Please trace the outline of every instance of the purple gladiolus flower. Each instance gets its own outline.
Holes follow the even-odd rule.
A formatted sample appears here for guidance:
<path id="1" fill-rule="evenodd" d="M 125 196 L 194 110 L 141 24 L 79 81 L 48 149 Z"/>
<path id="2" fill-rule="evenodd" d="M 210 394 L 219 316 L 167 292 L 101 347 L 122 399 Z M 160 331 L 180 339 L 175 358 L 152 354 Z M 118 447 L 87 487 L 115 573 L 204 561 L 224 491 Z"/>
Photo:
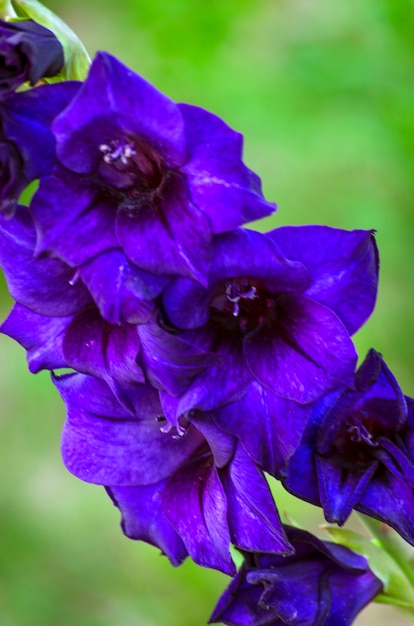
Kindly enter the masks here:
<path id="1" fill-rule="evenodd" d="M 36 233 L 30 213 L 27 208 L 19 206 L 12 220 L 0 215 L 0 264 L 5 274 L 11 295 L 17 302 L 11 313 L 1 327 L 2 332 L 12 337 L 27 349 L 30 370 L 34 372 L 44 369 L 71 367 L 79 371 L 104 378 L 116 392 L 122 384 L 121 395 L 125 385 L 143 382 L 144 376 L 136 361 L 140 346 L 136 325 L 145 321 L 154 313 L 156 297 L 165 284 L 165 278 L 149 275 L 130 264 L 121 251 L 113 250 L 103 254 L 100 263 L 106 271 L 105 275 L 93 272 L 96 259 L 80 268 L 73 268 L 58 259 L 35 256 Z"/>
<path id="2" fill-rule="evenodd" d="M 369 569 L 366 559 L 343 546 L 319 540 L 308 532 L 286 526 L 286 533 L 295 550 L 295 554 L 288 557 L 265 554 L 245 554 L 245 563 L 220 600 L 210 619 L 210 623 L 221 622 L 230 626 L 275 626 L 282 623 L 291 626 L 349 626 L 362 609 L 382 590 L 382 583 Z"/>
<path id="3" fill-rule="evenodd" d="M 32 181 L 51 172 L 55 157 L 55 139 L 51 130 L 51 124 L 54 118 L 59 113 L 67 106 L 75 94 L 80 84 L 74 81 L 68 81 L 64 83 L 43 86 L 21 93 L 12 95 L 0 101 L 0 210 L 9 215 L 13 214 L 18 199 L 25 187 Z"/>
<path id="4" fill-rule="evenodd" d="M 213 259 L 206 289 L 195 281 L 183 278 L 175 279 L 166 289 L 163 296 L 164 317 L 139 329 L 143 347 L 142 358 L 153 384 L 170 394 L 180 396 L 178 415 L 194 409 L 211 410 L 243 397 L 253 381 L 281 398 L 304 404 L 309 403 L 336 386 L 353 384 L 356 353 L 350 337 L 365 321 L 372 311 L 376 296 L 378 273 L 377 249 L 371 231 L 344 231 L 321 226 L 304 226 L 278 229 L 266 235 L 242 229 L 217 236 L 213 246 Z M 206 369 L 189 383 L 188 370 L 191 357 L 196 351 L 216 354 L 220 359 L 216 366 Z"/>
<path id="5" fill-rule="evenodd" d="M 33 87 L 41 78 L 55 76 L 62 69 L 64 62 L 64 55 L 62 46 L 56 37 L 50 30 L 31 20 L 24 20 L 13 22 L 0 21 L 0 95 L 3 96 L 13 91 L 27 80 Z"/>
<path id="6" fill-rule="evenodd" d="M 396 380 L 377 352 L 371 349 L 356 375 L 354 390 L 341 389 L 323 398 L 315 405 L 301 444 L 288 465 L 283 482 L 285 487 L 297 496 L 322 507 L 327 520 L 342 525 L 354 509 L 384 522 L 393 527 L 406 540 L 414 546 L 414 401 L 404 396 Z"/>
<path id="7" fill-rule="evenodd" d="M 263 199 L 259 178 L 244 166 L 241 159 L 242 138 L 217 117 L 199 108 L 173 102 L 144 80 L 107 53 L 99 53 L 93 63 L 88 77 L 70 106 L 57 118 L 53 126 L 57 142 L 57 162 L 53 174 L 42 181 L 32 204 L 39 233 L 38 251 L 51 253 L 72 265 L 81 265 L 109 249 L 121 247 L 132 264 L 157 275 L 183 275 L 205 282 L 211 258 L 211 240 L 213 234 L 230 230 L 244 223 L 271 213 L 275 208 Z"/>
<path id="8" fill-rule="evenodd" d="M 96 378 L 79 374 L 69 374 L 56 379 L 55 383 L 67 405 L 68 415 L 62 438 L 62 455 L 67 468 L 82 480 L 106 486 L 111 497 L 122 513 L 122 527 L 127 536 L 158 546 L 176 566 L 189 554 L 196 563 L 234 574 L 234 567 L 229 550 L 230 542 L 248 551 L 260 549 L 277 553 L 291 553 L 291 547 L 286 538 L 265 478 L 234 438 L 217 429 L 206 414 L 191 422 L 183 420 L 173 428 L 164 419 L 158 393 L 148 385 L 136 386 L 129 411 L 120 404 L 104 382 Z"/>

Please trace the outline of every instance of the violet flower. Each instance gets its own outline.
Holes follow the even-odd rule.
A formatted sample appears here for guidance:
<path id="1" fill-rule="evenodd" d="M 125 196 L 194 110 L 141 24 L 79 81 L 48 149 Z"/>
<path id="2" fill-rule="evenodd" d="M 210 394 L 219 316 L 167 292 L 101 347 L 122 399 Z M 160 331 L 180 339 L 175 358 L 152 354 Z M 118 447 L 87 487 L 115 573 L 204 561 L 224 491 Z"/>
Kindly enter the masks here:
<path id="1" fill-rule="evenodd" d="M 241 162 L 242 137 L 214 115 L 191 105 L 176 104 L 109 54 L 100 52 L 92 64 L 89 75 L 73 102 L 56 120 L 53 127 L 57 142 L 57 162 L 53 174 L 42 181 L 32 204 L 39 235 L 38 251 L 50 253 L 73 265 L 81 265 L 107 250 L 121 247 L 132 264 L 157 275 L 182 275 L 205 281 L 211 259 L 211 240 L 213 234 L 230 230 L 244 223 L 271 213 L 275 207 L 263 200 L 259 178 Z"/>
<path id="2" fill-rule="evenodd" d="M 55 369 L 70 367 L 82 372 L 104 378 L 115 391 L 128 384 L 144 382 L 144 374 L 136 362 L 140 345 L 135 323 L 142 323 L 151 316 L 155 308 L 155 299 L 165 283 L 165 279 L 147 274 L 129 263 L 121 251 L 113 250 L 103 255 L 100 266 L 106 268 L 106 276 L 94 273 L 94 261 L 80 268 L 71 268 L 59 259 L 35 257 L 36 234 L 31 215 L 27 208 L 19 206 L 12 220 L 0 214 L 0 265 L 4 272 L 10 292 L 16 303 L 11 313 L 1 327 L 2 332 L 14 338 L 27 350 L 30 370 L 35 373 L 41 369 Z M 106 298 L 100 297 L 102 285 Z"/>
<path id="3" fill-rule="evenodd" d="M 52 31 L 31 20 L 21 20 L 14 22 L 0 20 L 0 95 L 3 96 L 13 91 L 27 80 L 33 87 L 42 77 L 52 77 L 59 73 L 64 63 L 63 47 Z"/>
<path id="4" fill-rule="evenodd" d="M 382 583 L 369 569 L 366 559 L 343 546 L 320 540 L 305 531 L 286 526 L 286 533 L 295 550 L 295 554 L 287 557 L 265 554 L 245 554 L 245 563 L 221 598 L 208 623 L 222 623 L 232 626 L 275 626 L 282 623 L 291 626 L 349 626 L 362 609 L 382 590 Z"/>
<path id="5" fill-rule="evenodd" d="M 247 551 L 264 550 L 276 553 L 291 553 L 291 547 L 286 538 L 263 473 L 257 468 L 234 438 L 221 432 L 206 415 L 190 424 L 184 419 L 173 429 L 164 419 L 157 392 L 148 385 L 136 385 L 134 406 L 129 410 L 121 406 L 105 383 L 96 378 L 79 374 L 69 374 L 54 380 L 67 406 L 68 415 L 62 438 L 62 454 L 66 467 L 82 480 L 106 486 L 111 497 L 122 513 L 122 527 L 126 535 L 134 539 L 140 539 L 159 547 L 176 566 L 188 555 L 199 565 L 216 568 L 229 574 L 236 573 L 229 550 L 230 542 Z"/>
<path id="6" fill-rule="evenodd" d="M 320 226 L 304 226 L 277 229 L 266 235 L 248 230 L 238 230 L 215 237 L 213 247 L 213 259 L 206 289 L 198 282 L 183 278 L 172 281 L 163 294 L 164 315 L 139 329 L 143 348 L 142 361 L 153 384 L 167 393 L 181 397 L 177 409 L 179 415 L 194 409 L 211 410 L 243 397 L 253 381 L 281 398 L 304 404 L 311 402 L 335 387 L 353 384 L 356 353 L 350 337 L 365 321 L 372 311 L 375 303 L 378 275 L 378 261 L 375 241 L 370 231 L 346 231 Z M 191 361 L 190 346 L 193 351 L 215 354 L 220 359 L 217 365 L 206 369 L 192 380 L 188 378 L 188 366 Z"/>
<path id="7" fill-rule="evenodd" d="M 27 185 L 34 180 L 51 172 L 55 157 L 55 139 L 51 130 L 51 124 L 53 120 L 69 103 L 77 91 L 80 83 L 73 81 L 41 86 L 35 89 L 12 95 L 0 101 L 0 210 L 12 216 L 19 197 Z"/>
<path id="8" fill-rule="evenodd" d="M 288 465 L 282 480 L 286 489 L 302 499 L 323 507 L 325 518 L 330 522 L 343 525 L 353 509 L 380 520 L 393 527 L 405 540 L 414 545 L 414 401 L 404 396 L 397 382 L 380 355 L 375 350 L 371 350 L 356 374 L 354 390 L 344 389 L 333 392 L 315 404 L 301 444 Z"/>

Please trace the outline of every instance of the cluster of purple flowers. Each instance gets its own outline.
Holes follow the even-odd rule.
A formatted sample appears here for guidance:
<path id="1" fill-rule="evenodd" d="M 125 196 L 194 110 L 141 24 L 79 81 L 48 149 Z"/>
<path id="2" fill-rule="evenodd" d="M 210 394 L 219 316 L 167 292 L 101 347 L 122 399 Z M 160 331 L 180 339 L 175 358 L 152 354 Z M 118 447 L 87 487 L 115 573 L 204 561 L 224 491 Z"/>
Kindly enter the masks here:
<path id="1" fill-rule="evenodd" d="M 372 351 L 355 374 L 357 356 L 351 337 L 373 312 L 377 292 L 378 256 L 373 231 L 346 231 L 324 226 L 283 227 L 264 234 L 242 226 L 272 213 L 276 207 L 263 198 L 259 177 L 242 163 L 242 137 L 216 116 L 198 107 L 175 103 L 106 52 L 96 55 L 86 81 L 62 81 L 16 92 L 16 87 L 59 72 L 64 59 L 57 39 L 44 47 L 45 28 L 20 22 L 0 24 L 1 148 L 0 262 L 16 305 L 0 329 L 25 347 L 31 372 L 48 369 L 68 409 L 61 447 L 66 467 L 82 480 L 102 485 L 121 512 L 123 533 L 157 546 L 176 566 L 189 556 L 198 564 L 236 575 L 230 549 L 233 544 L 245 557 L 245 564 L 215 609 L 212 620 L 236 625 L 309 624 L 350 624 L 359 610 L 383 588 L 363 557 L 282 524 L 264 475 L 267 471 L 298 497 L 321 506 L 328 521 L 343 524 L 353 508 L 388 523 L 414 546 L 414 403 L 405 397 L 378 352 Z M 20 193 L 35 179 L 39 185 L 28 206 L 19 205 Z"/>

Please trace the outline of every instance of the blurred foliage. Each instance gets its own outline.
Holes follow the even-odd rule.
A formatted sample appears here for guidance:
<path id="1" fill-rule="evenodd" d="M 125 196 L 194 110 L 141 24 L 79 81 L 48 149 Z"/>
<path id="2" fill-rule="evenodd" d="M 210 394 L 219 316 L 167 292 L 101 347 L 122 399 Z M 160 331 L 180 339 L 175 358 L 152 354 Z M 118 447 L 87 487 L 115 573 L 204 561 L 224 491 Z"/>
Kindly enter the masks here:
<path id="1" fill-rule="evenodd" d="M 266 230 L 283 224 L 324 223 L 341 228 L 376 228 L 381 257 L 381 279 L 377 310 L 369 322 L 355 339 L 362 358 L 372 345 L 381 352 L 408 395 L 414 395 L 413 305 L 414 171 L 414 3 L 410 0 L 352 0 L 334 3 L 314 0 L 116 0 L 50 0 L 46 3 L 79 35 L 92 57 L 97 49 L 109 50 L 175 100 L 189 102 L 212 110 L 245 135 L 245 162 L 261 175 L 266 196 L 279 204 L 279 212 L 258 227 Z M 186 563 L 176 571 L 154 549 L 125 539 L 118 528 L 119 515 L 101 488 L 81 483 L 62 468 L 57 442 L 65 412 L 45 373 L 34 378 L 26 370 L 23 350 L 0 336 L 2 417 L 0 427 L 2 481 L 0 485 L 0 530 L 3 540 L 0 555 L 0 623 L 5 626 L 198 626 L 205 623 L 227 578 Z M 314 530 L 322 515 L 313 507 L 300 505 L 276 486 L 275 493 L 280 512 L 287 508 L 292 516 Z M 400 619 L 382 608 L 374 622 L 398 625 Z M 3 284 L 0 308 L 4 318 L 10 303 Z M 355 623 L 369 623 L 370 610 Z"/>

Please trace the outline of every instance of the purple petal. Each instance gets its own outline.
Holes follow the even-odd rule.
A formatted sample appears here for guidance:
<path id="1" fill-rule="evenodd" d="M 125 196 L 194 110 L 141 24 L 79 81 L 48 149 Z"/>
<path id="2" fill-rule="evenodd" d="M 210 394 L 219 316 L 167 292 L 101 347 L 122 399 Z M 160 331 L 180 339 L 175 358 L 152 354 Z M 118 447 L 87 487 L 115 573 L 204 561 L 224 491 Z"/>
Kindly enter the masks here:
<path id="1" fill-rule="evenodd" d="M 246 229 L 238 229 L 232 232 L 216 237 L 214 241 L 213 258 L 209 279 L 211 285 L 226 278 L 239 277 L 252 277 L 263 281 L 271 292 L 304 291 L 309 285 L 309 272 L 303 264 L 295 260 L 288 260 L 271 238 L 262 233 Z"/>
<path id="2" fill-rule="evenodd" d="M 24 169 L 26 176 L 30 180 L 46 175 L 50 172 L 55 159 L 55 139 L 51 130 L 51 124 L 53 120 L 71 101 L 78 91 L 81 83 L 73 81 L 65 81 L 60 83 L 45 85 L 9 97 L 1 103 L 2 124 L 5 135 L 11 140 L 17 144 L 22 155 L 24 163 Z"/>
<path id="3" fill-rule="evenodd" d="M 68 325 L 72 321 L 72 316 L 54 318 L 36 314 L 22 305 L 16 304 L 9 316 L 0 327 L 1 332 L 11 337 L 26 349 L 29 369 L 32 373 L 36 373 L 43 369 L 57 369 L 69 366 L 63 353 L 62 345 L 64 334 Z"/>
<path id="4" fill-rule="evenodd" d="M 227 506 L 226 497 L 211 455 L 208 454 L 184 465 L 168 480 L 162 499 L 162 509 L 182 539 L 191 558 L 199 565 L 220 570 L 230 575 L 234 574 L 235 570 L 229 550 L 230 538 L 227 520 Z"/>
<path id="5" fill-rule="evenodd" d="M 114 324 L 125 322 L 136 324 L 148 321 L 155 308 L 154 298 L 158 296 L 169 280 L 165 277 L 158 277 L 147 274 L 130 263 L 121 250 L 111 250 L 96 257 L 91 261 L 79 268 L 79 274 L 91 293 L 103 317 L 108 321 Z"/>
<path id="6" fill-rule="evenodd" d="M 256 467 L 240 445 L 238 445 L 233 459 L 229 465 L 220 471 L 220 475 L 227 498 L 229 527 L 232 542 L 239 548 L 249 551 L 262 551 L 288 554 L 293 551 L 286 537 L 266 480 L 263 473 Z"/>
<path id="7" fill-rule="evenodd" d="M 10 293 L 16 301 L 37 313 L 56 317 L 61 316 L 68 316 L 78 312 L 92 302 L 90 295 L 81 282 L 73 283 L 74 270 L 59 260 L 46 258 L 38 259 L 34 258 L 34 250 L 36 238 L 32 220 L 27 210 L 23 207 L 19 207 L 12 220 L 0 215 L 0 263 L 6 277 Z"/>
<path id="8" fill-rule="evenodd" d="M 310 414 L 310 408 L 280 397 L 253 381 L 244 397 L 213 412 L 213 418 L 219 427 L 237 437 L 253 460 L 265 470 L 273 475 L 277 475 L 298 447 Z"/>
<path id="9" fill-rule="evenodd" d="M 305 294 L 331 308 L 343 322 L 350 334 L 355 333 L 372 313 L 376 300 L 378 280 L 378 252 L 372 231 L 355 230 L 346 231 L 325 226 L 310 226 L 285 227 L 279 228 L 267 234 L 279 246 L 287 258 L 302 262 L 308 269 L 313 279 Z"/>
<path id="10" fill-rule="evenodd" d="M 78 405 L 70 403 L 68 407 L 68 418 L 63 429 L 61 450 L 64 463 L 68 470 L 79 478 L 85 481 L 108 486 L 120 486 L 149 485 L 168 477 L 178 466 L 189 458 L 203 442 L 203 438 L 193 427 L 184 437 L 174 438 L 171 434 L 162 432 L 156 420 L 133 419 L 125 412 L 125 419 L 112 419 L 110 414 L 106 419 L 83 410 Z"/>
<path id="11" fill-rule="evenodd" d="M 216 347 L 216 353 L 220 360 L 219 364 L 213 364 L 198 375 L 181 397 L 178 407 L 178 413 L 182 414 L 195 409 L 210 411 L 228 403 L 237 400 L 243 396 L 249 383 L 252 379 L 252 375 L 248 368 L 243 354 L 241 341 L 238 336 L 230 337 L 220 345 Z M 194 337 L 197 331 L 185 335 Z"/>
<path id="12" fill-rule="evenodd" d="M 146 140 L 160 151 L 167 166 L 176 167 L 183 162 L 185 154 L 185 142 L 182 116 L 177 106 L 147 82 L 108 53 L 99 52 L 93 61 L 88 77 L 73 102 L 56 121 L 53 128 L 56 136 L 58 145 L 57 149 L 60 160 L 66 167 L 77 173 L 87 173 L 93 171 L 102 155 L 98 147 L 112 140 L 111 130 L 117 125 L 121 130 Z M 108 129 L 106 134 L 99 134 L 102 129 Z"/>
<path id="13" fill-rule="evenodd" d="M 141 358 L 145 370 L 152 384 L 158 389 L 167 391 L 170 395 L 179 395 L 188 387 L 192 379 L 204 369 L 210 367 L 218 361 L 216 356 L 188 342 L 176 335 L 169 334 L 159 327 L 155 321 L 138 327 L 138 332 L 142 345 Z"/>
<path id="14" fill-rule="evenodd" d="M 336 459 L 326 459 L 316 454 L 316 463 L 321 504 L 324 510 L 325 519 L 329 522 L 343 525 L 362 496 L 378 468 L 378 462 L 373 462 L 369 465 L 359 469 L 356 467 L 351 470 L 344 469 Z"/>
<path id="15" fill-rule="evenodd" d="M 302 403 L 311 402 L 333 388 L 345 385 L 352 386 L 357 355 L 348 333 L 338 317 L 326 307 L 303 296 L 286 294 L 279 297 L 277 304 L 277 318 L 270 324 L 263 325 L 253 332 L 247 335 L 244 341 L 244 350 L 250 369 L 259 382 L 281 396 Z"/>
<path id="16" fill-rule="evenodd" d="M 116 487 L 106 488 L 115 505 L 120 509 L 122 516 L 122 528 L 125 535 L 132 539 L 144 541 L 160 549 L 169 559 L 174 566 L 178 566 L 184 561 L 188 554 L 182 541 L 163 512 L 161 506 L 161 500 L 164 482 L 153 485 L 128 487 Z"/>
<path id="17" fill-rule="evenodd" d="M 157 391 L 148 385 L 136 384 L 131 395 L 132 408 L 123 406 L 105 382 L 98 378 L 91 376 L 76 373 L 71 375 L 52 376 L 53 381 L 64 401 L 67 405 L 98 417 L 114 420 L 129 420 L 134 417 L 138 419 L 155 422 L 162 415 L 162 411 Z"/>
<path id="18" fill-rule="evenodd" d="M 118 237 L 121 244 L 130 260 L 142 269 L 155 274 L 180 275 L 205 282 L 210 262 L 210 248 L 211 238 L 209 222 L 199 209 L 190 202 L 182 179 L 176 174 L 170 176 L 165 183 L 160 196 L 143 195 L 139 208 L 135 205 L 133 210 L 124 209 L 118 212 L 116 225 Z"/>
<path id="19" fill-rule="evenodd" d="M 38 236 L 37 253 L 51 252 L 54 256 L 58 256 L 70 264 L 76 266 L 81 265 L 105 250 L 119 247 L 115 232 L 115 208 L 114 203 L 110 198 L 98 197 L 92 186 L 69 173 L 58 169 L 55 175 L 43 179 L 38 190 L 34 196 L 31 205 Z"/>
<path id="20" fill-rule="evenodd" d="M 179 107 L 184 117 L 188 148 L 187 162 L 181 170 L 187 175 L 189 188 L 193 201 L 208 215 L 215 233 L 231 230 L 244 223 L 255 220 L 270 214 L 276 209 L 275 205 L 265 201 L 262 194 L 260 179 L 242 163 L 242 135 L 232 130 L 218 117 L 200 108 L 180 103 Z"/>
<path id="21" fill-rule="evenodd" d="M 66 330 L 63 346 L 64 355 L 70 366 L 82 373 L 89 374 L 105 379 L 109 384 L 118 383 L 138 383 L 144 380 L 142 372 L 136 361 L 140 346 L 136 327 L 131 325 L 110 325 L 102 319 L 95 308 L 90 308 L 75 317 Z"/>
<path id="22" fill-rule="evenodd" d="M 414 513 L 414 506 L 413 487 L 408 485 L 405 481 L 387 472 L 376 476 L 368 486 L 355 508 L 357 510 L 367 515 L 377 519 L 387 524 L 393 528 L 410 544 L 414 546 L 414 529 L 413 525 Z"/>
<path id="23" fill-rule="evenodd" d="M 211 295 L 207 289 L 197 281 L 186 278 L 178 278 L 173 280 L 163 293 L 163 304 L 168 318 L 172 325 L 181 329 L 187 329 L 196 328 L 204 325 L 208 322 L 209 316 L 209 307 Z"/>
<path id="24" fill-rule="evenodd" d="M 208 414 L 204 414 L 200 412 L 193 412 L 188 415 L 191 422 L 204 437 L 208 444 L 214 459 L 214 463 L 217 468 L 221 468 L 227 465 L 231 460 L 233 456 L 236 443 L 234 437 L 220 430 L 213 422 Z"/>

